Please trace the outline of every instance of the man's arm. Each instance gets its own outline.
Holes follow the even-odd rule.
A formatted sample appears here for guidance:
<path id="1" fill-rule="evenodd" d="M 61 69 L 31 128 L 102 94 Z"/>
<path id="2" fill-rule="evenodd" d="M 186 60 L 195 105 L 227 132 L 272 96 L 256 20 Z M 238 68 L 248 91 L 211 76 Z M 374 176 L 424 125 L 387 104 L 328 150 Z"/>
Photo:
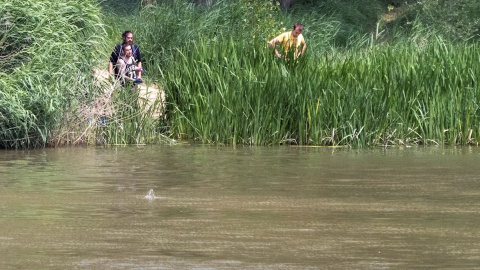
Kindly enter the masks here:
<path id="1" fill-rule="evenodd" d="M 299 56 L 303 54 L 306 48 L 306 43 L 303 43 L 302 49 L 301 50 L 298 55 Z"/>
<path id="2" fill-rule="evenodd" d="M 112 53 L 111 54 L 108 67 L 109 74 L 114 74 L 114 62 L 116 65 L 119 57 L 119 53 L 120 49 L 119 50 L 119 45 L 116 45 Z"/>
<path id="3" fill-rule="evenodd" d="M 139 60 L 136 64 L 137 68 L 135 69 L 137 72 L 137 77 L 140 78 L 141 78 L 142 72 L 142 64 Z"/>
<path id="4" fill-rule="evenodd" d="M 275 44 L 278 42 L 278 39 L 276 38 L 273 39 L 268 42 L 268 43 L 271 48 L 275 48 Z"/>
<path id="5" fill-rule="evenodd" d="M 138 78 L 141 78 L 142 72 L 142 60 L 141 56 L 140 49 L 137 45 L 136 47 L 135 54 L 134 56 L 137 61 L 136 64 L 136 69 L 137 73 L 136 74 Z"/>
<path id="6" fill-rule="evenodd" d="M 108 69 L 109 74 L 113 75 L 114 72 L 113 67 L 113 63 L 111 62 L 109 62 Z"/>
<path id="7" fill-rule="evenodd" d="M 278 38 L 279 37 L 277 37 L 273 39 L 268 42 L 268 45 L 272 48 L 274 49 L 275 53 L 276 56 L 280 58 L 281 58 L 281 56 L 278 52 L 275 45 L 276 45 L 276 43 L 280 42 Z"/>

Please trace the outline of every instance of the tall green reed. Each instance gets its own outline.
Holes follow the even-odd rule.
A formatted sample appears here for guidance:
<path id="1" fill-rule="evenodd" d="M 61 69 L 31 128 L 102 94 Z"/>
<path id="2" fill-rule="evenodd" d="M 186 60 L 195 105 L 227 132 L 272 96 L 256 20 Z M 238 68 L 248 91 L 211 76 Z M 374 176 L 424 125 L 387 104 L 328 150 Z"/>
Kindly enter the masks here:
<path id="1" fill-rule="evenodd" d="M 164 127 L 164 118 L 156 118 L 152 117 L 155 111 L 161 106 L 160 101 L 156 101 L 150 109 L 146 110 L 147 101 L 143 101 L 138 92 L 138 88 L 134 87 L 130 84 L 127 84 L 123 87 L 118 87 L 113 94 L 113 113 L 107 117 L 103 117 L 106 123 L 100 123 L 95 129 L 95 135 L 96 143 L 118 145 L 135 145 L 144 144 L 167 143 L 172 141 L 162 134 L 165 132 Z"/>
<path id="2" fill-rule="evenodd" d="M 478 40 L 480 32 L 479 24 L 480 20 L 480 4 L 478 1 L 466 0 L 458 0 L 456 1 L 418 1 L 414 4 L 410 5 L 413 7 L 410 9 L 416 11 L 410 16 L 415 16 L 425 24 L 438 30 L 446 37 L 452 40 L 461 41 Z"/>
<path id="3" fill-rule="evenodd" d="M 328 1 L 334 8 L 327 12 L 315 8 L 301 9 L 299 5 L 286 14 L 268 1 L 218 1 L 211 7 L 197 6 L 188 1 L 158 1 L 157 7 L 136 11 L 125 1 L 125 17 L 119 20 L 112 13 L 105 18 L 112 26 L 103 31 L 97 5 L 85 0 L 75 3 L 59 2 L 29 1 L 9 1 L 24 9 L 10 9 L 27 18 L 24 26 L 40 25 L 38 35 L 25 35 L 25 44 L 15 62 L 8 63 L 13 74 L 0 77 L 0 93 L 13 103 L 2 111 L 4 122 L 1 147 L 21 147 L 25 145 L 43 145 L 56 133 L 68 134 L 73 122 L 81 132 L 89 123 L 75 116 L 75 110 L 102 92 L 91 85 L 90 68 L 100 57 L 106 64 L 110 49 L 92 50 L 101 43 L 113 48 L 123 30 L 133 30 L 142 51 L 147 80 L 166 87 L 168 103 L 168 122 L 152 120 L 139 113 L 142 109 L 128 91 L 115 91 L 116 113 L 107 117 L 108 127 L 95 126 L 87 141 L 113 144 L 150 143 L 162 140 L 162 134 L 208 142 L 233 144 L 240 143 L 260 145 L 289 143 L 358 146 L 412 144 L 470 144 L 478 142 L 480 129 L 478 121 L 478 69 L 472 64 L 479 60 L 476 44 L 455 44 L 440 38 L 428 31 L 420 32 L 414 22 L 410 33 L 403 32 L 389 43 L 380 43 L 369 35 L 375 24 L 376 11 L 359 19 L 350 13 L 342 15 L 342 5 Z M 265 42 L 291 27 L 297 21 L 304 23 L 307 53 L 294 63 L 275 58 Z M 9 30 L 0 34 L 16 40 L 25 32 Z M 53 25 L 66 27 L 65 31 L 54 31 Z M 345 31 L 355 24 L 362 25 L 352 32 Z M 29 8 L 35 11 L 31 17 L 23 15 Z M 51 11 L 55 20 L 47 19 Z"/>
<path id="4" fill-rule="evenodd" d="M 173 133 L 207 142 L 262 144 L 276 144 L 292 142 L 303 144 L 367 146 L 376 145 L 420 144 L 466 144 L 478 141 L 478 109 L 479 94 L 476 79 L 480 71 L 472 63 L 479 61 L 476 44 L 455 45 L 438 38 L 423 46 L 405 44 L 393 46 L 387 44 L 339 53 L 331 53 L 317 59 L 304 55 L 294 67 L 280 59 L 275 59 L 262 42 L 250 44 L 235 41 L 231 38 L 225 38 L 218 42 L 202 41 L 192 44 L 193 50 L 178 52 L 177 63 L 165 77 L 166 87 L 172 99 L 169 112 L 172 124 Z"/>
<path id="5" fill-rule="evenodd" d="M 3 117 L 2 128 L 7 131 L 1 134 L 0 148 L 14 148 L 45 145 L 53 132 L 60 128 L 63 118 L 70 107 L 70 96 L 76 96 L 89 91 L 73 79 L 79 77 L 86 79 L 91 77 L 91 65 L 96 53 L 96 49 L 101 40 L 102 26 L 98 7 L 96 2 L 88 0 L 76 1 L 28 1 L 8 0 L 0 8 L 3 15 L 1 20 L 9 22 L 9 28 L 1 28 L 0 34 L 3 38 L 2 54 L 8 56 L 6 65 L 7 71 L 0 79 L 0 91 L 4 96 L 12 97 L 12 103 L 6 104 L 7 108 L 3 108 Z"/>
<path id="6" fill-rule="evenodd" d="M 389 43 L 369 34 L 379 32 L 378 16 L 382 9 L 374 0 L 353 7 L 332 1 L 323 1 L 319 10 L 317 2 L 311 0 L 311 5 L 298 5 L 291 9 L 292 13 L 284 13 L 262 1 L 256 6 L 252 2 L 218 1 L 214 6 L 201 8 L 187 1 L 171 1 L 160 1 L 156 9 L 141 10 L 134 28 L 146 55 L 146 65 L 150 66 L 154 77 L 162 83 L 168 94 L 169 131 L 172 136 L 216 143 L 274 144 L 289 143 L 362 146 L 416 144 L 470 144 L 478 141 L 478 93 L 476 81 L 479 69 L 469 64 L 478 61 L 475 44 L 454 44 L 441 38 L 418 21 L 405 21 L 409 24 L 395 29 Z M 266 46 L 267 41 L 282 32 L 290 30 L 293 23 L 298 21 L 305 24 L 304 34 L 307 40 L 307 53 L 294 65 L 275 58 Z"/>

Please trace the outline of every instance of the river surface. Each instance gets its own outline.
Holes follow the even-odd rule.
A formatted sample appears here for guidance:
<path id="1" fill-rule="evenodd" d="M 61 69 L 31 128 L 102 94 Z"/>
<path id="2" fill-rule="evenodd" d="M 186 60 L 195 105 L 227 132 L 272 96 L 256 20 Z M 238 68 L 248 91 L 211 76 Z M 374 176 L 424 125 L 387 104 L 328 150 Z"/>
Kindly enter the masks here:
<path id="1" fill-rule="evenodd" d="M 0 269 L 467 269 L 480 268 L 480 147 L 443 148 L 436 147 L 418 148 L 371 149 L 279 147 L 228 147 L 193 145 L 174 145 L 170 146 L 87 147 L 17 151 L 0 151 Z"/>

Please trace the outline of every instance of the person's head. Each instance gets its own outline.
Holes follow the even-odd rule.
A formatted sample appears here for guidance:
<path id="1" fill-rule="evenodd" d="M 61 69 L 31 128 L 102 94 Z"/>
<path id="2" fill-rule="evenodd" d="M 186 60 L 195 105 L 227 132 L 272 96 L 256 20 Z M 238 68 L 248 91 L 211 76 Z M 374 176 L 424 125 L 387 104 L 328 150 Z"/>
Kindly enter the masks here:
<path id="1" fill-rule="evenodd" d="M 127 44 L 123 44 L 123 46 L 122 46 L 125 57 L 131 57 L 132 55 L 132 48 L 130 44 L 126 43 Z"/>
<path id="2" fill-rule="evenodd" d="M 297 37 L 302 33 L 303 29 L 303 25 L 300 23 L 296 23 L 293 25 L 292 36 L 296 38 Z"/>
<path id="3" fill-rule="evenodd" d="M 133 40 L 134 36 L 132 32 L 130 31 L 126 31 L 122 33 L 123 44 L 126 44 L 133 45 Z"/>

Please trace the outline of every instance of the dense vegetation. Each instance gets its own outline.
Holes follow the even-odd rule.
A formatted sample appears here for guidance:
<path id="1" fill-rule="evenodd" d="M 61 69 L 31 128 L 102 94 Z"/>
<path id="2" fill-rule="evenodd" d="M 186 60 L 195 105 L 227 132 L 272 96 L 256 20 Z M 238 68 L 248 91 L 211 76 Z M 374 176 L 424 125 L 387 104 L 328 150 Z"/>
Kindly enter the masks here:
<path id="1" fill-rule="evenodd" d="M 166 137 L 188 139 L 211 143 L 266 145 L 288 143 L 363 146 L 423 144 L 476 144 L 480 139 L 479 103 L 480 97 L 477 80 L 480 74 L 477 38 L 480 15 L 480 4 L 470 0 L 450 1 L 397 1 L 367 0 L 363 1 L 297 0 L 286 12 L 269 0 L 214 1 L 212 6 L 198 5 L 186 0 L 157 1 L 155 5 L 141 7 L 139 1 L 103 1 L 100 5 L 94 1 L 27 1 L 7 0 L 1 11 L 0 26 L 0 54 L 3 72 L 0 79 L 0 147 L 23 147 L 65 143 L 156 143 Z M 133 31 L 142 50 L 147 82 L 162 86 L 167 94 L 167 119 L 154 120 L 142 115 L 131 92 L 118 90 L 114 95 L 115 113 L 108 118 L 109 125 L 91 126 L 77 111 L 100 95 L 103 88 L 92 82 L 90 69 L 94 66 L 106 67 L 110 51 L 126 28 Z M 307 41 L 307 52 L 297 61 L 286 61 L 275 58 L 266 41 L 291 28 L 297 20 L 305 24 L 304 35 Z"/>
<path id="2" fill-rule="evenodd" d="M 19 148 L 43 146 L 50 140 L 56 140 L 62 126 L 69 127 L 64 123 L 69 119 L 69 112 L 83 102 L 91 86 L 90 74 L 91 64 L 97 55 L 95 49 L 98 44 L 102 44 L 104 35 L 98 4 L 92 0 L 73 0 L 51 1 L 25 0 L 4 0 L 0 7 L 0 120 L 0 148 Z"/>

